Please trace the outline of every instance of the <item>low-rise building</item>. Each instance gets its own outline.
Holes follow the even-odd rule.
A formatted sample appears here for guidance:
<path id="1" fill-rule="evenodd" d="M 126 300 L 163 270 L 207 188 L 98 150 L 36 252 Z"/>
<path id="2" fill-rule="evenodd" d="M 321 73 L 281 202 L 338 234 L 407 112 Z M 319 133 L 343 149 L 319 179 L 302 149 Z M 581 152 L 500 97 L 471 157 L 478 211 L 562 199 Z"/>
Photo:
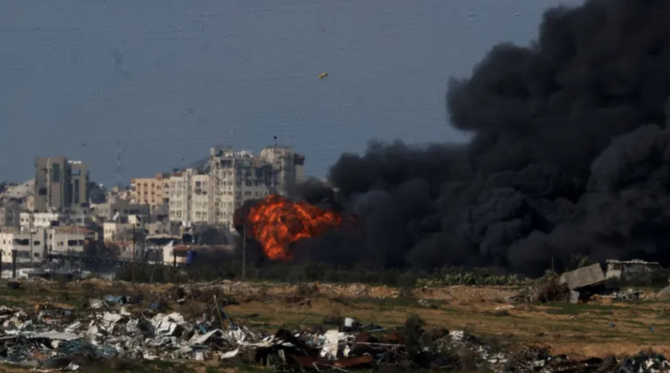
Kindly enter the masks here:
<path id="1" fill-rule="evenodd" d="M 151 217 L 150 205 L 135 204 L 123 199 L 113 198 L 102 204 L 96 204 L 91 206 L 91 213 L 97 217 L 99 221 L 106 222 L 116 221 L 117 222 L 128 222 L 129 216 L 139 216 L 143 222 L 149 222 Z"/>
<path id="2" fill-rule="evenodd" d="M 656 271 L 661 270 L 662 268 L 659 262 L 648 262 L 640 260 L 631 260 L 627 261 L 615 260 L 606 260 L 607 266 L 606 277 L 609 278 L 626 278 L 624 277 L 639 275 Z"/>
<path id="3" fill-rule="evenodd" d="M 103 225 L 103 237 L 104 241 L 118 241 L 131 240 L 134 224 L 128 223 L 105 222 Z"/>
<path id="4" fill-rule="evenodd" d="M 3 229 L 0 233 L 0 249 L 3 264 L 12 262 L 12 252 L 17 251 L 17 263 L 23 263 L 38 262 L 44 259 L 44 249 L 43 232 L 37 233 L 23 232 L 17 228 Z"/>
<path id="5" fill-rule="evenodd" d="M 218 251 L 231 253 L 235 248 L 231 245 L 189 245 L 184 244 L 180 245 L 168 245 L 163 248 L 163 265 L 172 265 L 176 264 L 178 266 L 189 264 L 189 253 L 192 252 L 192 257 L 197 257 L 198 253 L 207 252 L 214 252 Z"/>
<path id="6" fill-rule="evenodd" d="M 58 253 L 83 253 L 86 241 L 91 240 L 95 238 L 95 232 L 89 229 L 82 227 L 67 226 L 65 227 L 58 227 L 46 229 L 46 250 Z"/>
<path id="7" fill-rule="evenodd" d="M 137 204 L 145 204 L 150 206 L 152 210 L 161 206 L 169 204 L 170 188 L 170 173 L 160 173 L 151 178 L 137 178 L 131 179 L 130 187 L 131 195 L 131 202 Z"/>
<path id="8" fill-rule="evenodd" d="M 48 252 L 63 253 L 83 253 L 85 241 L 95 239 L 95 232 L 83 227 L 65 226 L 67 227 L 39 228 L 35 228 L 31 230 L 22 230 L 18 228 L 9 228 L 3 229 L 0 233 L 0 249 L 3 262 L 12 262 L 12 251 L 17 251 L 17 263 L 27 263 L 29 262 L 38 263 L 44 260 Z"/>
<path id="9" fill-rule="evenodd" d="M 48 228 L 53 226 L 57 226 L 66 225 L 67 218 L 65 214 L 54 212 L 35 213 L 29 212 L 25 212 L 20 214 L 20 225 L 23 229 L 36 228 Z"/>

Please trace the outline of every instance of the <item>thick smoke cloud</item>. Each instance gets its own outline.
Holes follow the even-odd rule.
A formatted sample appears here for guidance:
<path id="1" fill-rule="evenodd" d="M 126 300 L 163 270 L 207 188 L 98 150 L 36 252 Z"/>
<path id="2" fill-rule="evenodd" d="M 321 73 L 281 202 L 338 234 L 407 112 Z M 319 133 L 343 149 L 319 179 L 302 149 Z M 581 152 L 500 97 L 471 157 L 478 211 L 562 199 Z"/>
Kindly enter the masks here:
<path id="1" fill-rule="evenodd" d="M 344 154 L 329 172 L 332 189 L 314 181 L 302 186 L 301 196 L 314 203 L 325 203 L 359 217 L 362 233 L 358 238 L 339 233 L 299 243 L 298 260 L 323 260 L 350 264 L 360 262 L 387 267 L 413 267 L 429 269 L 445 265 L 493 266 L 528 274 L 540 274 L 554 262 L 558 269 L 570 266 L 578 257 L 587 256 L 596 261 L 611 258 L 655 259 L 670 265 L 670 134 L 665 126 L 670 88 L 670 0 L 593 0 L 574 8 L 561 7 L 546 11 L 537 40 L 529 48 L 505 44 L 493 48 L 468 78 L 451 80 L 445 102 L 452 126 L 473 134 L 468 145 L 436 145 L 413 147 L 400 143 L 386 144 L 372 143 L 364 155 Z"/>

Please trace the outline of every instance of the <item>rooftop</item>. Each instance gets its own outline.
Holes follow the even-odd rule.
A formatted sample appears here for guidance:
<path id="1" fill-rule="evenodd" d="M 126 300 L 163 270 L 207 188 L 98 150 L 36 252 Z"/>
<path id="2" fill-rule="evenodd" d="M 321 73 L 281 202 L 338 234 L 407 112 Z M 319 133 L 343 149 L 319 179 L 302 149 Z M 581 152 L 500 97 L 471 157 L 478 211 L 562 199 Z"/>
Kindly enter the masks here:
<path id="1" fill-rule="evenodd" d="M 179 245 L 173 246 L 173 250 L 176 251 L 202 250 L 217 250 L 232 251 L 234 246 L 230 245 L 200 245 L 196 244 L 190 245 L 183 245 Z"/>
<path id="2" fill-rule="evenodd" d="M 649 262 L 637 259 L 627 260 L 629 261 L 615 260 L 611 259 L 606 261 L 606 263 L 611 264 L 634 264 L 655 265 L 660 265 L 660 263 L 658 262 Z"/>

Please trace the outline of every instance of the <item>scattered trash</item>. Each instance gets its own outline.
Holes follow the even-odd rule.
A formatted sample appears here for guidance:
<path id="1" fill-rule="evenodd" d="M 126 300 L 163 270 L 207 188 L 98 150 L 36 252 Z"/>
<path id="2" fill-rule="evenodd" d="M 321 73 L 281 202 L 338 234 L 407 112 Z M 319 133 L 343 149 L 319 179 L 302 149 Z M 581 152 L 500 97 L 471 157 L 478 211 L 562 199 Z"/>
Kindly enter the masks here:
<path id="1" fill-rule="evenodd" d="M 548 346 L 526 346 L 512 354 L 494 343 L 487 343 L 464 331 L 437 329 L 426 330 L 418 317 L 408 319 L 404 327 L 386 329 L 380 325 L 362 323 L 353 317 L 337 317 L 325 319 L 323 324 L 310 327 L 301 324 L 298 330 L 279 329 L 273 335 L 250 329 L 227 311 L 228 299 L 209 292 L 207 306 L 194 312 L 181 314 L 168 309 L 168 304 L 164 302 L 142 304 L 142 296 L 109 295 L 100 299 L 88 299 L 82 310 L 40 304 L 29 308 L 0 306 L 0 361 L 15 364 L 41 372 L 77 371 L 83 362 L 92 360 L 121 361 L 142 360 L 219 361 L 241 359 L 259 365 L 275 367 L 273 371 L 351 371 L 359 369 L 368 371 L 417 370 L 446 371 L 480 371 L 526 373 L 585 373 L 608 372 L 633 373 L 670 373 L 670 363 L 661 355 L 645 353 L 619 360 L 594 358 L 574 360 L 564 356 L 553 356 Z M 185 299 L 188 303 L 192 298 L 183 294 L 181 288 L 175 288 L 173 302 Z M 504 312 L 516 307 L 512 305 L 501 305 L 494 310 Z M 420 304 L 430 308 L 431 301 L 419 300 Z M 556 293 L 549 291 L 544 295 Z"/>
<path id="2" fill-rule="evenodd" d="M 425 299 L 420 299 L 418 302 L 421 306 L 426 307 L 432 309 L 438 309 L 438 306 L 434 303 Z"/>

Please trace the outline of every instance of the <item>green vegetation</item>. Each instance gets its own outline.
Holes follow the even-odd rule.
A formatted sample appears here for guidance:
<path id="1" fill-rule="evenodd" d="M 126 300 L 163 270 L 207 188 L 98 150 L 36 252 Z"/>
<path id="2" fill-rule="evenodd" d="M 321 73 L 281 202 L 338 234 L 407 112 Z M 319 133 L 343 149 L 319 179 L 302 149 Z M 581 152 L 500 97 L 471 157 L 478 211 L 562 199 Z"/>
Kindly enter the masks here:
<path id="1" fill-rule="evenodd" d="M 418 287 L 437 287 L 457 285 L 484 286 L 530 286 L 546 281 L 546 276 L 538 279 L 524 278 L 514 275 L 500 273 L 500 269 L 488 268 L 468 269 L 449 267 L 430 273 L 409 270 L 374 268 L 363 266 L 346 267 L 315 263 L 302 264 L 282 263 L 277 265 L 271 264 L 261 267 L 250 265 L 246 267 L 246 281 L 254 282 L 263 281 L 281 282 L 295 284 L 314 282 L 333 283 L 362 283 L 372 285 L 384 285 L 392 287 L 407 289 Z M 241 261 L 229 261 L 227 262 L 197 263 L 190 267 L 176 267 L 156 265 L 137 264 L 134 269 L 129 266 L 117 270 L 117 279 L 148 283 L 186 283 L 194 281 L 242 280 Z"/>

